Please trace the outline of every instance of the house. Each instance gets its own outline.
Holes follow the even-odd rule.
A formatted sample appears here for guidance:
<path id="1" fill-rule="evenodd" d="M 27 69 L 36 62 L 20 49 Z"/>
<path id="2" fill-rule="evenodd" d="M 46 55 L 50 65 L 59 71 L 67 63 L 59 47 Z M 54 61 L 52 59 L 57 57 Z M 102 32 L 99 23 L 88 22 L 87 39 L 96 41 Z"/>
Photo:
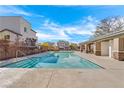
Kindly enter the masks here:
<path id="1" fill-rule="evenodd" d="M 69 48 L 69 42 L 67 41 L 61 40 L 60 39 L 57 43 L 58 48 L 61 50 L 68 50 Z"/>
<path id="2" fill-rule="evenodd" d="M 6 29 L 4 29 L 0 31 L 0 40 L 6 40 L 10 41 L 11 39 L 11 42 L 15 42 L 19 40 L 19 39 L 22 35 L 20 33 L 12 31 L 13 30 Z"/>
<path id="3" fill-rule="evenodd" d="M 88 53 L 92 53 L 99 56 L 107 56 L 111 58 L 114 58 L 118 60 L 124 60 L 124 31 L 115 31 L 117 32 L 110 33 L 100 36 L 97 37 L 91 40 L 81 43 L 80 42 L 80 47 L 82 51 Z"/>
<path id="4" fill-rule="evenodd" d="M 0 16 L 0 39 L 6 39 L 13 43 L 18 41 L 19 42 L 21 43 L 19 44 L 30 46 L 35 46 L 37 40 L 36 33 L 34 30 L 32 30 L 31 24 L 26 20 L 22 17 L 20 16 Z"/>

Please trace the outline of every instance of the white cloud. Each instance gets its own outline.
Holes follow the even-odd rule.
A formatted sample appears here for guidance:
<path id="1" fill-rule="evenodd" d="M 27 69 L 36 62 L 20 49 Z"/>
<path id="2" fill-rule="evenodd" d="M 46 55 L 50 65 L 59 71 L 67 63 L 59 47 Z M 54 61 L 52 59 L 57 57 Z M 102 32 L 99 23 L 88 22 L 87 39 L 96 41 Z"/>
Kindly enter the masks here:
<path id="1" fill-rule="evenodd" d="M 34 13 L 24 10 L 21 8 L 17 6 L 0 6 L 0 14 L 4 15 L 5 13 L 5 15 L 12 14 L 24 16 L 35 17 L 40 17 L 44 19 L 42 20 L 45 20 L 43 24 L 42 23 L 40 28 L 36 30 L 38 32 L 37 35 L 40 40 L 49 39 L 47 40 L 52 40 L 63 39 L 68 40 L 70 41 L 75 39 L 71 37 L 71 35 L 75 35 L 77 38 L 79 34 L 81 36 L 87 35 L 90 36 L 88 35 L 92 35 L 92 33 L 95 29 L 95 27 L 98 21 L 94 18 L 92 16 L 88 16 L 84 18 L 83 18 L 77 22 L 74 23 L 76 24 L 71 24 L 64 26 L 51 21 L 52 20 L 50 20 L 46 18 L 42 15 Z"/>
<path id="2" fill-rule="evenodd" d="M 15 6 L 0 6 L 0 13 L 5 14 L 18 14 L 27 16 L 31 16 L 31 13 L 29 13 L 23 10 L 18 8 Z"/>
<path id="3" fill-rule="evenodd" d="M 16 6 L 0 6 L 0 14 L 3 14 L 1 15 L 6 14 L 12 14 L 21 15 L 28 16 L 41 17 L 45 17 L 43 15 L 32 13 L 26 11 Z"/>
<path id="4" fill-rule="evenodd" d="M 43 39 L 50 38 L 51 36 L 51 35 L 40 33 L 35 34 L 38 36 L 36 37 L 41 37 Z"/>
<path id="5" fill-rule="evenodd" d="M 50 40 L 64 39 L 67 40 L 71 41 L 71 40 L 75 38 L 71 38 L 70 34 L 71 35 L 74 35 L 78 37 L 78 35 L 84 36 L 85 35 L 92 35 L 92 32 L 95 30 L 97 22 L 98 22 L 96 19 L 90 16 L 89 16 L 85 18 L 84 18 L 75 24 L 71 25 L 71 24 L 67 26 L 63 26 L 59 24 L 53 22 L 49 20 L 48 19 L 44 21 L 44 25 L 43 23 L 40 28 L 37 30 L 36 31 L 38 32 L 37 35 L 40 40 L 43 40 L 43 38 Z"/>
<path id="6" fill-rule="evenodd" d="M 39 40 L 69 40 L 71 38 L 69 37 L 62 32 L 54 34 L 48 34 L 44 33 L 40 30 L 41 31 L 35 30 L 39 33 L 37 33 L 37 38 L 38 36 Z M 57 31 L 57 30 L 56 29 L 56 31 Z"/>
<path id="7" fill-rule="evenodd" d="M 66 35 L 64 30 L 61 25 L 59 25 L 55 23 L 48 20 L 45 20 L 44 24 L 41 25 L 43 26 L 39 29 L 41 29 L 41 34 L 44 29 L 44 31 L 47 30 L 53 34 L 49 34 L 51 35 L 50 39 L 60 39 L 58 38 L 63 39 L 69 39 L 68 35 Z M 39 30 L 38 32 L 40 32 Z"/>

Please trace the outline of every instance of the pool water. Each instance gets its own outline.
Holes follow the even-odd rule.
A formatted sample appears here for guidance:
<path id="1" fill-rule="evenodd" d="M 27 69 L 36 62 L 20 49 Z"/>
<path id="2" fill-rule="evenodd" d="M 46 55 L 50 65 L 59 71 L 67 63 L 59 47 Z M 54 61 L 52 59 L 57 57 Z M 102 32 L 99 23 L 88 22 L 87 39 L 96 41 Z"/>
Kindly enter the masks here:
<path id="1" fill-rule="evenodd" d="M 2 67 L 15 68 L 101 68 L 100 66 L 88 60 L 82 58 L 72 52 L 47 52 L 49 53 L 39 55 L 35 57 L 33 57 L 29 59 L 22 60 L 15 63 L 12 63 L 4 66 Z"/>

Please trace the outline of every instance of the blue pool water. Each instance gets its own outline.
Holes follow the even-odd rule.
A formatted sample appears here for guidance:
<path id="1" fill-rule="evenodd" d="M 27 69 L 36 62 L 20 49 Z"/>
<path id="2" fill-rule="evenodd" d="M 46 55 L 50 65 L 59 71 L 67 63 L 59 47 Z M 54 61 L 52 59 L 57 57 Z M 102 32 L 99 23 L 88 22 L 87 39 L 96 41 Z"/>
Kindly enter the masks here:
<path id="1" fill-rule="evenodd" d="M 2 67 L 15 68 L 102 68 L 99 65 L 95 64 L 92 62 L 88 60 L 82 58 L 77 55 L 76 55 L 72 52 L 47 52 L 49 53 L 39 55 L 35 57 L 33 57 L 29 59 L 22 60 L 15 63 L 12 63 L 4 66 Z"/>

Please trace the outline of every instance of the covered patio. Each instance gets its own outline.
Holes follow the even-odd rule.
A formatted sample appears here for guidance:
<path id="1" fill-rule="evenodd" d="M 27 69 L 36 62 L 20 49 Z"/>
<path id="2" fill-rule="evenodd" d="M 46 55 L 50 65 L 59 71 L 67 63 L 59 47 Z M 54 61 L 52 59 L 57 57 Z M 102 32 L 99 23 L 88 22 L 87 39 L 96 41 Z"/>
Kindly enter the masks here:
<path id="1" fill-rule="evenodd" d="M 118 60 L 124 60 L 124 31 L 118 31 L 120 32 L 109 33 L 109 34 L 94 38 L 94 39 L 84 42 L 79 45 L 84 46 L 85 46 L 83 50 L 86 50 L 83 52 L 88 53 L 93 53 L 98 56 L 107 56 L 111 58 L 114 58 Z"/>

